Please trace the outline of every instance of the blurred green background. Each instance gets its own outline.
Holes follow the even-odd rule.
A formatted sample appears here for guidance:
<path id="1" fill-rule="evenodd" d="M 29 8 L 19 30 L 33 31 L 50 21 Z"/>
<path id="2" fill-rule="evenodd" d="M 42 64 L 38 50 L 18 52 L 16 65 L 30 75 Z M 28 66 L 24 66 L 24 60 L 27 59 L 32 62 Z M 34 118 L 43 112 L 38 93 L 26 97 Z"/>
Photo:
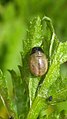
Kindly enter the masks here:
<path id="1" fill-rule="evenodd" d="M 0 0 L 0 67 L 4 73 L 6 70 L 7 69 L 13 69 L 17 71 L 18 71 L 18 69 L 17 65 L 21 63 L 21 60 L 20 53 L 22 50 L 23 45 L 22 42 L 26 37 L 26 32 L 28 28 L 29 22 L 34 16 L 38 16 L 38 15 L 42 17 L 45 15 L 51 18 L 52 19 L 56 34 L 57 34 L 59 40 L 62 41 L 66 41 L 67 33 L 67 0 L 40 0 L 42 1 L 36 0 Z"/>

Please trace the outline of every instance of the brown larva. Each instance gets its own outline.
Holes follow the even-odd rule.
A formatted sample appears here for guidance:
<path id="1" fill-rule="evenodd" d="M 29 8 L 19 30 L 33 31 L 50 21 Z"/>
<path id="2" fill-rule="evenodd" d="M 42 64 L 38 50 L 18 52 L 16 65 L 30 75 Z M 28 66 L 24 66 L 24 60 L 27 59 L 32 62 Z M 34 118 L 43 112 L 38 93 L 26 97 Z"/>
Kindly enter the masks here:
<path id="1" fill-rule="evenodd" d="M 36 76 L 40 76 L 44 75 L 47 71 L 48 67 L 48 62 L 46 57 L 43 51 L 40 47 L 34 47 L 32 50 L 30 57 L 29 63 L 30 67 L 30 69 L 31 73 L 35 75 Z"/>

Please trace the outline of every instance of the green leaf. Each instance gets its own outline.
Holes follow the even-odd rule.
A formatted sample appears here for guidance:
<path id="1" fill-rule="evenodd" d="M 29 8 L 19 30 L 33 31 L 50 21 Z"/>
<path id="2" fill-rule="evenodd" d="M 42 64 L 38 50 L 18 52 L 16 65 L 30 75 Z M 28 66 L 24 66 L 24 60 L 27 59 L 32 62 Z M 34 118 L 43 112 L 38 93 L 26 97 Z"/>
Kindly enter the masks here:
<path id="1" fill-rule="evenodd" d="M 15 116 L 16 119 L 17 119 L 15 114 L 16 114 L 13 106 L 14 106 L 12 101 L 9 95 L 8 90 L 6 83 L 5 77 L 4 76 L 1 70 L 0 71 L 0 98 L 3 104 L 5 109 L 6 109 L 6 114 L 7 112 L 9 118 L 11 116 Z M 4 116 L 4 118 L 5 118 L 5 117 Z"/>
<path id="2" fill-rule="evenodd" d="M 32 103 L 32 102 L 34 99 L 36 91 L 40 78 L 37 78 L 33 76 L 30 74 L 29 65 L 29 59 L 32 48 L 36 46 L 40 46 L 42 43 L 42 36 L 40 35 L 42 35 L 41 31 L 42 33 L 41 25 L 41 21 L 40 17 L 38 17 L 36 18 L 30 22 L 30 26 L 29 29 L 27 36 L 29 37 L 27 39 L 23 41 L 23 45 L 22 58 L 22 64 L 23 72 L 22 76 L 23 74 L 23 79 L 25 79 L 28 84 L 29 82 L 29 91 L 30 103 L 30 107 Z"/>
<path id="3" fill-rule="evenodd" d="M 10 70 L 9 70 L 11 74 L 12 78 L 13 88 L 13 96 L 12 101 L 14 101 L 14 107 L 15 107 L 17 112 L 16 112 L 18 116 L 19 119 L 24 118 L 22 119 L 26 119 L 25 118 L 28 112 L 29 104 L 28 106 L 29 101 L 28 94 L 28 88 L 25 81 L 19 76 L 16 76 L 18 75 L 14 72 L 16 71 Z"/>
<path id="4" fill-rule="evenodd" d="M 53 60 L 54 56 L 56 53 L 57 48 L 59 44 L 59 41 L 56 35 L 53 27 L 52 20 L 48 17 L 44 16 L 42 20 L 42 33 L 43 41 L 42 46 L 46 55 L 48 56 L 49 60 L 50 63 L 48 64 L 51 64 Z"/>
<path id="5" fill-rule="evenodd" d="M 31 52 L 31 49 L 36 46 L 43 47 L 41 48 L 45 51 L 44 52 L 47 56 L 50 63 L 50 65 L 52 61 L 51 57 L 56 53 L 57 46 L 58 48 L 59 41 L 58 41 L 54 32 L 54 30 L 51 19 L 49 19 L 49 18 L 45 16 L 41 21 L 40 17 L 38 17 L 34 19 L 30 22 L 30 25 L 28 33 L 28 40 L 27 38 L 25 42 L 24 40 L 24 46 L 23 51 Z M 30 106 L 32 105 L 32 101 L 34 100 L 37 88 L 40 80 L 43 80 L 44 78 L 41 79 L 40 77 L 36 78 L 38 77 L 30 76 L 29 81 L 29 90 L 30 102 Z M 29 55 L 25 55 L 28 57 L 29 57 L 30 53 Z M 55 52 L 55 53 L 53 52 L 54 50 Z M 55 43 L 55 47 L 54 45 Z"/>
<path id="6" fill-rule="evenodd" d="M 1 70 L 0 71 L 0 116 L 5 118 L 8 117 L 9 117 L 9 112 L 7 108 L 8 106 L 8 100 L 9 102 L 7 95 L 8 97 L 7 89 L 6 85 L 5 78 Z M 7 101 L 7 106 L 6 104 Z M 4 112 L 2 111 L 5 110 Z M 5 114 L 6 112 L 6 116 Z"/>
<path id="7" fill-rule="evenodd" d="M 45 80 L 43 82 L 42 86 L 41 86 L 39 94 L 41 94 L 45 96 L 46 96 L 47 89 L 51 86 L 54 81 L 55 83 L 55 79 L 56 81 L 59 75 L 60 65 L 65 62 L 67 61 L 67 49 L 66 51 L 67 47 L 67 42 L 63 43 L 60 43 L 58 47 L 57 51 L 52 64 L 50 68 L 49 69 L 48 74 L 46 76 Z"/>
<path id="8" fill-rule="evenodd" d="M 8 95 L 6 84 L 5 78 L 1 70 L 0 71 L 0 95 L 2 95 L 4 99 L 5 97 L 8 101 L 7 95 Z"/>
<path id="9" fill-rule="evenodd" d="M 29 49 L 30 51 L 33 47 L 37 46 L 40 46 L 42 43 L 42 31 L 41 26 L 42 28 L 41 24 L 41 20 L 40 17 L 36 17 L 38 18 L 34 18 L 30 23 L 29 29 L 27 33 L 27 39 L 23 41 L 23 52 L 24 54 L 28 52 L 29 52 Z"/>

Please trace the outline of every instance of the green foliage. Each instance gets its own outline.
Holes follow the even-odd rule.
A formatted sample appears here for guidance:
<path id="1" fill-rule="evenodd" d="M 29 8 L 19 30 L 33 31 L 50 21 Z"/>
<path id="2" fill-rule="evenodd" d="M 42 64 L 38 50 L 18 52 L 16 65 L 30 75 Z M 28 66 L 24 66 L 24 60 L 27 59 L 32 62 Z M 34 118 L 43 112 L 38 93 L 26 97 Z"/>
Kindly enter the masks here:
<path id="1" fill-rule="evenodd" d="M 15 119 L 66 119 L 67 117 L 67 42 L 62 43 L 62 42 L 67 40 L 67 1 L 65 0 L 54 1 L 52 0 L 49 1 L 45 0 L 41 0 L 40 2 L 37 0 L 0 0 L 0 70 L 0 118 L 5 119 L 11 118 L 11 116 Z M 48 59 L 49 66 L 47 74 L 46 74 L 42 77 L 38 77 L 34 76 L 30 73 L 29 66 L 29 59 L 30 53 L 32 49 L 35 46 L 40 46 L 44 51 Z M 49 99 L 50 96 L 52 96 L 52 100 L 50 102 Z M 26 30 L 28 27 L 27 34 L 27 38 L 26 35 Z M 34 18 L 34 16 L 40 16 L 42 17 L 38 17 Z M 60 43 L 57 37 L 58 36 L 61 42 Z M 43 14 L 47 15 L 42 18 Z M 31 19 L 32 19 L 30 23 L 29 25 L 30 18 Z M 47 16 L 51 17 L 50 18 L 46 17 Z M 54 24 L 54 29 L 53 27 Z M 54 30 L 55 27 L 55 32 Z M 20 54 L 21 51 L 21 56 Z"/>
<path id="2" fill-rule="evenodd" d="M 7 87 L 7 81 L 8 81 L 0 71 L 0 98 L 3 104 L 6 109 L 6 116 L 2 117 L 6 119 L 11 116 L 15 119 L 57 119 L 63 119 L 67 118 L 67 75 L 62 75 L 61 72 L 62 72 L 61 68 L 64 63 L 67 62 L 67 42 L 61 43 L 63 42 L 59 42 L 56 36 L 52 23 L 51 19 L 45 16 L 42 19 L 39 17 L 34 18 L 30 23 L 29 30 L 28 28 L 27 34 L 27 38 L 23 40 L 22 41 L 22 47 L 21 58 L 22 64 L 18 65 L 19 73 L 15 73 L 17 72 L 13 70 L 12 71 L 8 64 L 8 66 L 9 70 L 8 70 L 11 75 L 12 88 L 9 84 Z M 36 47 L 38 46 L 42 48 L 48 59 L 49 66 L 48 69 L 47 73 L 43 76 L 41 77 L 37 77 L 31 74 L 30 70 L 29 69 L 29 59 L 32 48 L 36 46 Z M 16 44 L 13 50 L 18 47 L 18 39 L 16 43 Z M 12 94 L 10 96 L 9 88 L 11 88 L 11 90 Z M 50 102 L 49 97 L 52 96 L 52 100 Z M 20 32 L 18 37 L 19 38 L 20 36 Z"/>

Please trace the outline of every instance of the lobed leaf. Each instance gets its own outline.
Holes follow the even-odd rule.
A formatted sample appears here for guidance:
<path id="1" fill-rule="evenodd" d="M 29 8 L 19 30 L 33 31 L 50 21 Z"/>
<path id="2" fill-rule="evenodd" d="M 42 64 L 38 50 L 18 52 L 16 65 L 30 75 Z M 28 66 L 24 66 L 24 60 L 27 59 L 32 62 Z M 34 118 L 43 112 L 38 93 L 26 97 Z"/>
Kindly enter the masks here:
<path id="1" fill-rule="evenodd" d="M 31 49 L 36 46 L 42 47 L 42 48 L 44 52 L 47 56 L 49 61 L 49 65 L 50 63 L 51 65 L 52 59 L 51 60 L 52 55 L 56 54 L 52 51 L 55 51 L 56 53 L 56 49 L 58 46 L 59 42 L 56 37 L 54 31 L 54 30 L 51 19 L 49 19 L 49 18 L 45 16 L 41 21 L 40 17 L 35 18 L 35 19 L 30 22 L 30 25 L 28 33 L 28 38 L 25 42 L 24 40 L 24 46 L 23 51 L 26 52 L 27 50 L 27 54 L 26 57 L 24 58 L 29 57 L 30 53 L 29 52 L 31 52 Z M 38 85 L 39 85 L 40 80 L 43 80 L 44 78 L 43 76 L 42 78 L 38 77 L 38 78 L 31 75 L 30 74 L 30 78 L 28 75 L 29 79 L 29 92 L 30 102 L 30 106 L 32 105 L 32 101 L 34 100 Z M 29 75 L 29 73 L 28 70 L 30 70 L 26 67 L 30 67 L 27 65 L 25 66 L 27 69 L 24 71 L 27 71 L 28 73 Z M 26 60 L 26 62 L 30 60 L 26 59 L 24 59 L 24 61 Z M 54 45 L 55 43 L 55 47 Z M 52 48 L 53 46 L 53 50 Z M 22 63 L 24 64 L 24 62 Z M 29 56 L 28 54 L 29 53 Z"/>

